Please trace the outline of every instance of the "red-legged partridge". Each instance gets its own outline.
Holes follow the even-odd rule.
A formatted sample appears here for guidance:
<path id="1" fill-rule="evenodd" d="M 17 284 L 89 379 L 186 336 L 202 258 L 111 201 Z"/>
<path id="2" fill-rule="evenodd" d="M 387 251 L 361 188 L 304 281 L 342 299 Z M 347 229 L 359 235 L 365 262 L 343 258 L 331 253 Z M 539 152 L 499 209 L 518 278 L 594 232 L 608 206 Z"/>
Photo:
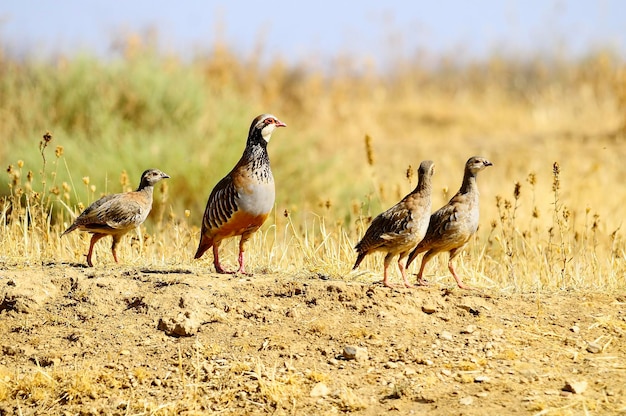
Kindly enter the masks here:
<path id="1" fill-rule="evenodd" d="M 113 239 L 111 249 L 114 260 L 118 262 L 116 251 L 116 246 L 125 234 L 141 225 L 146 219 L 152 207 L 154 185 L 161 180 L 170 177 L 158 169 L 150 169 L 143 172 L 137 191 L 107 195 L 94 202 L 79 215 L 71 226 L 65 230 L 62 236 L 68 234 L 76 229 L 93 233 L 87 257 L 88 266 L 93 267 L 92 260 L 93 249 L 96 242 L 107 235 L 111 235 Z"/>
<path id="2" fill-rule="evenodd" d="M 394 206 L 375 217 L 361 240 L 355 247 L 358 254 L 353 270 L 357 268 L 367 254 L 377 251 L 385 252 L 383 282 L 384 286 L 391 287 L 388 280 L 388 268 L 394 256 L 399 255 L 398 264 L 405 286 L 412 287 L 407 278 L 403 261 L 411 250 L 417 245 L 424 236 L 428 227 L 428 222 L 431 209 L 431 196 L 432 190 L 431 179 L 434 172 L 434 163 L 430 161 L 423 161 L 418 170 L 418 183 L 415 189 Z"/>
<path id="3" fill-rule="evenodd" d="M 419 286 L 428 284 L 423 278 L 424 267 L 432 257 L 441 252 L 449 252 L 448 268 L 455 279 L 459 288 L 470 289 L 470 287 L 464 284 L 455 271 L 452 261 L 461 251 L 476 231 L 479 223 L 479 193 L 477 185 L 477 174 L 488 166 L 492 166 L 491 162 L 481 157 L 472 157 L 466 162 L 462 184 L 460 189 L 450 200 L 447 204 L 432 214 L 426 235 L 409 256 L 406 265 L 407 269 L 419 253 L 426 252 L 422 260 L 417 279 Z"/>
<path id="4" fill-rule="evenodd" d="M 268 155 L 267 146 L 273 132 L 277 127 L 286 127 L 286 124 L 269 114 L 261 114 L 252 121 L 249 131 L 245 149 L 238 163 L 213 189 L 209 196 L 203 218 L 201 234 L 198 248 L 194 258 L 199 259 L 205 251 L 212 247 L 214 264 L 217 273 L 232 273 L 224 270 L 220 263 L 218 249 L 222 240 L 229 237 L 240 236 L 238 261 L 240 266 L 237 272 L 246 274 L 244 258 L 245 244 L 252 234 L 258 230 L 267 218 L 274 205 L 275 197 L 275 186 Z"/>

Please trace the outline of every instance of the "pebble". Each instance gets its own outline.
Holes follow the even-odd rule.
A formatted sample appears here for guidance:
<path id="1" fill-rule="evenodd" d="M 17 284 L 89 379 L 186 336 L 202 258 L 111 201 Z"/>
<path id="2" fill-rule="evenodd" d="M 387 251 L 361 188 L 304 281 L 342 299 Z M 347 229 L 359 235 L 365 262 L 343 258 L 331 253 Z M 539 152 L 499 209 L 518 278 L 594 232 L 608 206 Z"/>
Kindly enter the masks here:
<path id="1" fill-rule="evenodd" d="M 576 334 L 580 332 L 580 328 L 578 326 L 574 325 L 570 328 L 570 330 L 571 332 L 576 333 Z"/>
<path id="2" fill-rule="evenodd" d="M 562 390 L 566 392 L 570 392 L 576 394 L 581 394 L 587 389 L 588 385 L 587 381 L 581 380 L 568 380 Z"/>
<path id="3" fill-rule="evenodd" d="M 596 354 L 601 352 L 602 351 L 602 347 L 601 346 L 594 342 L 588 342 L 588 344 L 586 350 L 591 353 Z"/>
<path id="4" fill-rule="evenodd" d="M 476 331 L 477 327 L 474 325 L 468 325 L 465 329 L 461 330 L 461 334 L 471 334 Z"/>
<path id="5" fill-rule="evenodd" d="M 367 348 L 358 347 L 349 345 L 346 345 L 343 350 L 342 355 L 346 360 L 355 360 L 360 362 L 367 361 L 369 357 L 368 354 Z"/>
<path id="6" fill-rule="evenodd" d="M 470 396 L 468 396 L 460 399 L 459 402 L 462 405 L 469 405 L 473 404 L 474 399 Z"/>
<path id="7" fill-rule="evenodd" d="M 486 383 L 490 382 L 490 378 L 487 376 L 481 375 L 483 376 L 477 376 L 474 378 L 474 382 L 479 383 Z"/>
<path id="8" fill-rule="evenodd" d="M 446 331 L 442 331 L 439 335 L 439 338 L 446 340 L 450 340 L 449 341 L 453 340 L 453 336 L 450 332 Z"/>
<path id="9" fill-rule="evenodd" d="M 491 331 L 491 335 L 495 337 L 499 337 L 503 335 L 504 334 L 504 330 L 500 328 L 496 328 Z"/>
<path id="10" fill-rule="evenodd" d="M 310 393 L 311 398 L 312 397 L 324 397 L 328 395 L 329 395 L 330 391 L 327 385 L 321 382 L 318 382 L 312 389 Z"/>
<path id="11" fill-rule="evenodd" d="M 436 312 L 436 308 L 435 305 L 429 304 L 424 304 L 421 309 L 422 311 L 423 312 L 427 314 L 431 314 Z"/>
<path id="12" fill-rule="evenodd" d="M 129 355 L 132 353 L 129 350 L 125 349 L 120 351 L 120 355 Z"/>

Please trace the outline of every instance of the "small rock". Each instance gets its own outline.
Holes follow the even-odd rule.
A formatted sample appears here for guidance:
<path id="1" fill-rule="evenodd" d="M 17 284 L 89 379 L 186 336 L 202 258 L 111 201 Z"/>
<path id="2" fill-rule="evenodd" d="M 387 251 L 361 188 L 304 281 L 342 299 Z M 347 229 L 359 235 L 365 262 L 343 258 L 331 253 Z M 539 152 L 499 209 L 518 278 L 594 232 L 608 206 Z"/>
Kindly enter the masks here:
<path id="1" fill-rule="evenodd" d="M 424 304 L 421 309 L 424 313 L 429 314 L 435 313 L 436 311 L 437 310 L 435 305 L 431 304 Z"/>
<path id="2" fill-rule="evenodd" d="M 439 335 L 439 338 L 446 340 L 450 340 L 449 341 L 453 340 L 453 336 L 450 332 L 446 331 L 442 331 Z"/>
<path id="3" fill-rule="evenodd" d="M 594 354 L 599 353 L 602 351 L 602 347 L 601 346 L 594 342 L 588 342 L 588 344 L 586 350 L 589 352 Z"/>
<path id="4" fill-rule="evenodd" d="M 450 370 L 446 369 L 442 369 L 441 371 L 441 375 L 442 374 L 446 376 L 449 377 L 453 374 L 452 373 Z"/>
<path id="5" fill-rule="evenodd" d="M 125 349 L 120 351 L 120 355 L 129 355 L 132 353 L 129 350 Z"/>
<path id="6" fill-rule="evenodd" d="M 478 397 L 483 398 L 488 397 L 488 393 L 486 392 L 480 392 L 475 395 Z"/>
<path id="7" fill-rule="evenodd" d="M 311 398 L 312 397 L 323 397 L 327 396 L 330 392 L 329 388 L 324 383 L 320 382 L 318 382 L 312 389 L 310 393 Z"/>
<path id="8" fill-rule="evenodd" d="M 358 347 L 349 345 L 346 345 L 342 353 L 343 358 L 347 360 L 355 360 L 360 362 L 367 361 L 369 357 L 368 354 L 367 348 Z"/>
<path id="9" fill-rule="evenodd" d="M 477 376 L 474 378 L 474 382 L 477 383 L 486 383 L 490 382 L 490 378 L 487 376 L 481 375 L 483 376 Z"/>
<path id="10" fill-rule="evenodd" d="M 415 369 L 408 367 L 407 369 L 406 367 L 404 374 L 407 376 L 411 376 L 416 374 L 417 373 Z"/>
<path id="11" fill-rule="evenodd" d="M 570 330 L 571 332 L 576 333 L 576 334 L 580 332 L 580 328 L 578 326 L 574 325 L 570 328 Z"/>
<path id="12" fill-rule="evenodd" d="M 476 331 L 476 326 L 474 325 L 468 325 L 465 329 L 461 330 L 461 334 L 471 334 Z"/>
<path id="13" fill-rule="evenodd" d="M 384 363 L 384 367 L 390 369 L 397 369 L 399 367 L 398 363 L 389 361 L 391 362 Z"/>
<path id="14" fill-rule="evenodd" d="M 581 394 L 586 390 L 588 385 L 587 381 L 581 380 L 568 380 L 562 390 L 566 392 L 570 392 L 576 394 Z"/>
<path id="15" fill-rule="evenodd" d="M 495 337 L 500 337 L 504 334 L 504 330 L 500 328 L 496 328 L 491 331 L 491 335 Z"/>
<path id="16" fill-rule="evenodd" d="M 471 405 L 473 402 L 474 401 L 472 397 L 471 396 L 467 396 L 460 399 L 459 402 L 462 405 Z"/>

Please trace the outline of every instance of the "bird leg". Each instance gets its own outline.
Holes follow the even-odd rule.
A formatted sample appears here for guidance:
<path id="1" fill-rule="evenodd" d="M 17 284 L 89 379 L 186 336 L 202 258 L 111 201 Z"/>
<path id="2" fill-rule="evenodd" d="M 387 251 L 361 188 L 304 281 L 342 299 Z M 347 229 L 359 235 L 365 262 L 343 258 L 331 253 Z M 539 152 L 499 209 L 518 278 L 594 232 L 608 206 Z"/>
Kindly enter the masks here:
<path id="1" fill-rule="evenodd" d="M 245 245 L 250 236 L 250 234 L 244 233 L 241 237 L 239 245 L 239 254 L 238 256 L 239 268 L 237 272 L 248 276 L 252 276 L 252 273 L 247 273 L 245 270 L 245 263 L 244 259 Z"/>
<path id="2" fill-rule="evenodd" d="M 220 264 L 218 251 L 219 243 L 214 243 L 213 248 L 214 266 L 216 270 L 217 273 L 222 274 L 234 274 L 234 272 L 227 271 L 222 268 L 221 264 Z"/>
<path id="3" fill-rule="evenodd" d="M 118 260 L 116 252 L 116 247 L 120 239 L 121 238 L 113 234 L 113 240 L 111 248 L 112 254 L 115 262 L 118 263 Z"/>
<path id="4" fill-rule="evenodd" d="M 414 285 L 413 285 L 409 282 L 407 278 L 406 269 L 404 265 L 404 261 L 403 261 L 406 256 L 404 256 L 401 254 L 398 260 L 398 266 L 400 270 L 403 279 L 404 285 L 407 288 L 414 288 Z"/>
<path id="5" fill-rule="evenodd" d="M 102 238 L 106 236 L 103 234 L 94 233 L 91 239 L 90 244 L 89 250 L 87 256 L 87 262 L 89 266 L 89 267 L 93 267 L 92 260 L 91 260 L 95 243 Z"/>
<path id="6" fill-rule="evenodd" d="M 448 263 L 448 266 L 449 270 L 455 279 L 459 288 L 467 290 L 472 290 L 474 289 L 470 286 L 464 284 L 456 273 L 452 263 L 452 259 L 450 259 Z"/>
<path id="7" fill-rule="evenodd" d="M 389 253 L 385 256 L 384 261 L 384 265 L 383 280 L 382 282 L 384 286 L 392 288 L 395 287 L 389 283 L 388 280 L 388 269 L 391 262 L 392 257 L 392 253 Z"/>
<path id="8" fill-rule="evenodd" d="M 431 251 L 429 251 L 424 254 L 417 277 L 417 285 L 420 286 L 427 286 L 430 284 L 427 280 L 423 279 L 423 273 L 426 265 L 429 260 L 433 257 L 435 253 Z"/>

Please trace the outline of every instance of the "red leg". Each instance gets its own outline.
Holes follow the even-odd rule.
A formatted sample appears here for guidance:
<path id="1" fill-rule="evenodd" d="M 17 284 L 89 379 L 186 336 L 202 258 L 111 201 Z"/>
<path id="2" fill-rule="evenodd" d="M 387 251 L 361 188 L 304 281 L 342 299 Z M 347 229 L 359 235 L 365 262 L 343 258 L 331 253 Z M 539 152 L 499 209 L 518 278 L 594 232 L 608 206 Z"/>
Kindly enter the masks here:
<path id="1" fill-rule="evenodd" d="M 230 272 L 223 269 L 221 265 L 219 260 L 219 256 L 218 252 L 219 242 L 214 242 L 213 248 L 214 266 L 216 270 L 217 273 L 224 274 L 234 274 L 234 272 Z"/>
<path id="2" fill-rule="evenodd" d="M 383 281 L 382 282 L 384 286 L 392 288 L 393 287 L 395 287 L 389 283 L 388 280 L 388 269 L 391 262 L 392 257 L 391 253 L 389 253 L 385 256 L 384 261 Z"/>
<path id="3" fill-rule="evenodd" d="M 452 263 L 452 259 L 450 259 L 448 263 L 448 266 L 449 270 L 455 279 L 459 288 L 468 290 L 472 290 L 474 289 L 470 286 L 466 285 L 462 282 L 460 278 L 456 273 Z"/>
<path id="4" fill-rule="evenodd" d="M 428 286 L 429 282 L 424 279 L 423 278 L 423 274 L 425 267 L 427 263 L 435 254 L 434 252 L 430 251 L 429 251 L 424 254 L 420 267 L 417 278 L 417 284 L 420 286 Z"/>
<path id="5" fill-rule="evenodd" d="M 404 284 L 405 287 L 410 288 L 414 288 L 414 284 L 413 286 L 408 280 L 404 263 L 404 260 L 406 256 L 401 254 L 399 259 L 398 260 L 398 266 L 402 276 Z"/>
<path id="6" fill-rule="evenodd" d="M 87 263 L 89 267 L 93 267 L 92 260 L 93 249 L 96 242 L 102 238 L 105 237 L 105 234 L 100 234 L 94 233 L 91 239 L 89 250 L 87 256 Z"/>

